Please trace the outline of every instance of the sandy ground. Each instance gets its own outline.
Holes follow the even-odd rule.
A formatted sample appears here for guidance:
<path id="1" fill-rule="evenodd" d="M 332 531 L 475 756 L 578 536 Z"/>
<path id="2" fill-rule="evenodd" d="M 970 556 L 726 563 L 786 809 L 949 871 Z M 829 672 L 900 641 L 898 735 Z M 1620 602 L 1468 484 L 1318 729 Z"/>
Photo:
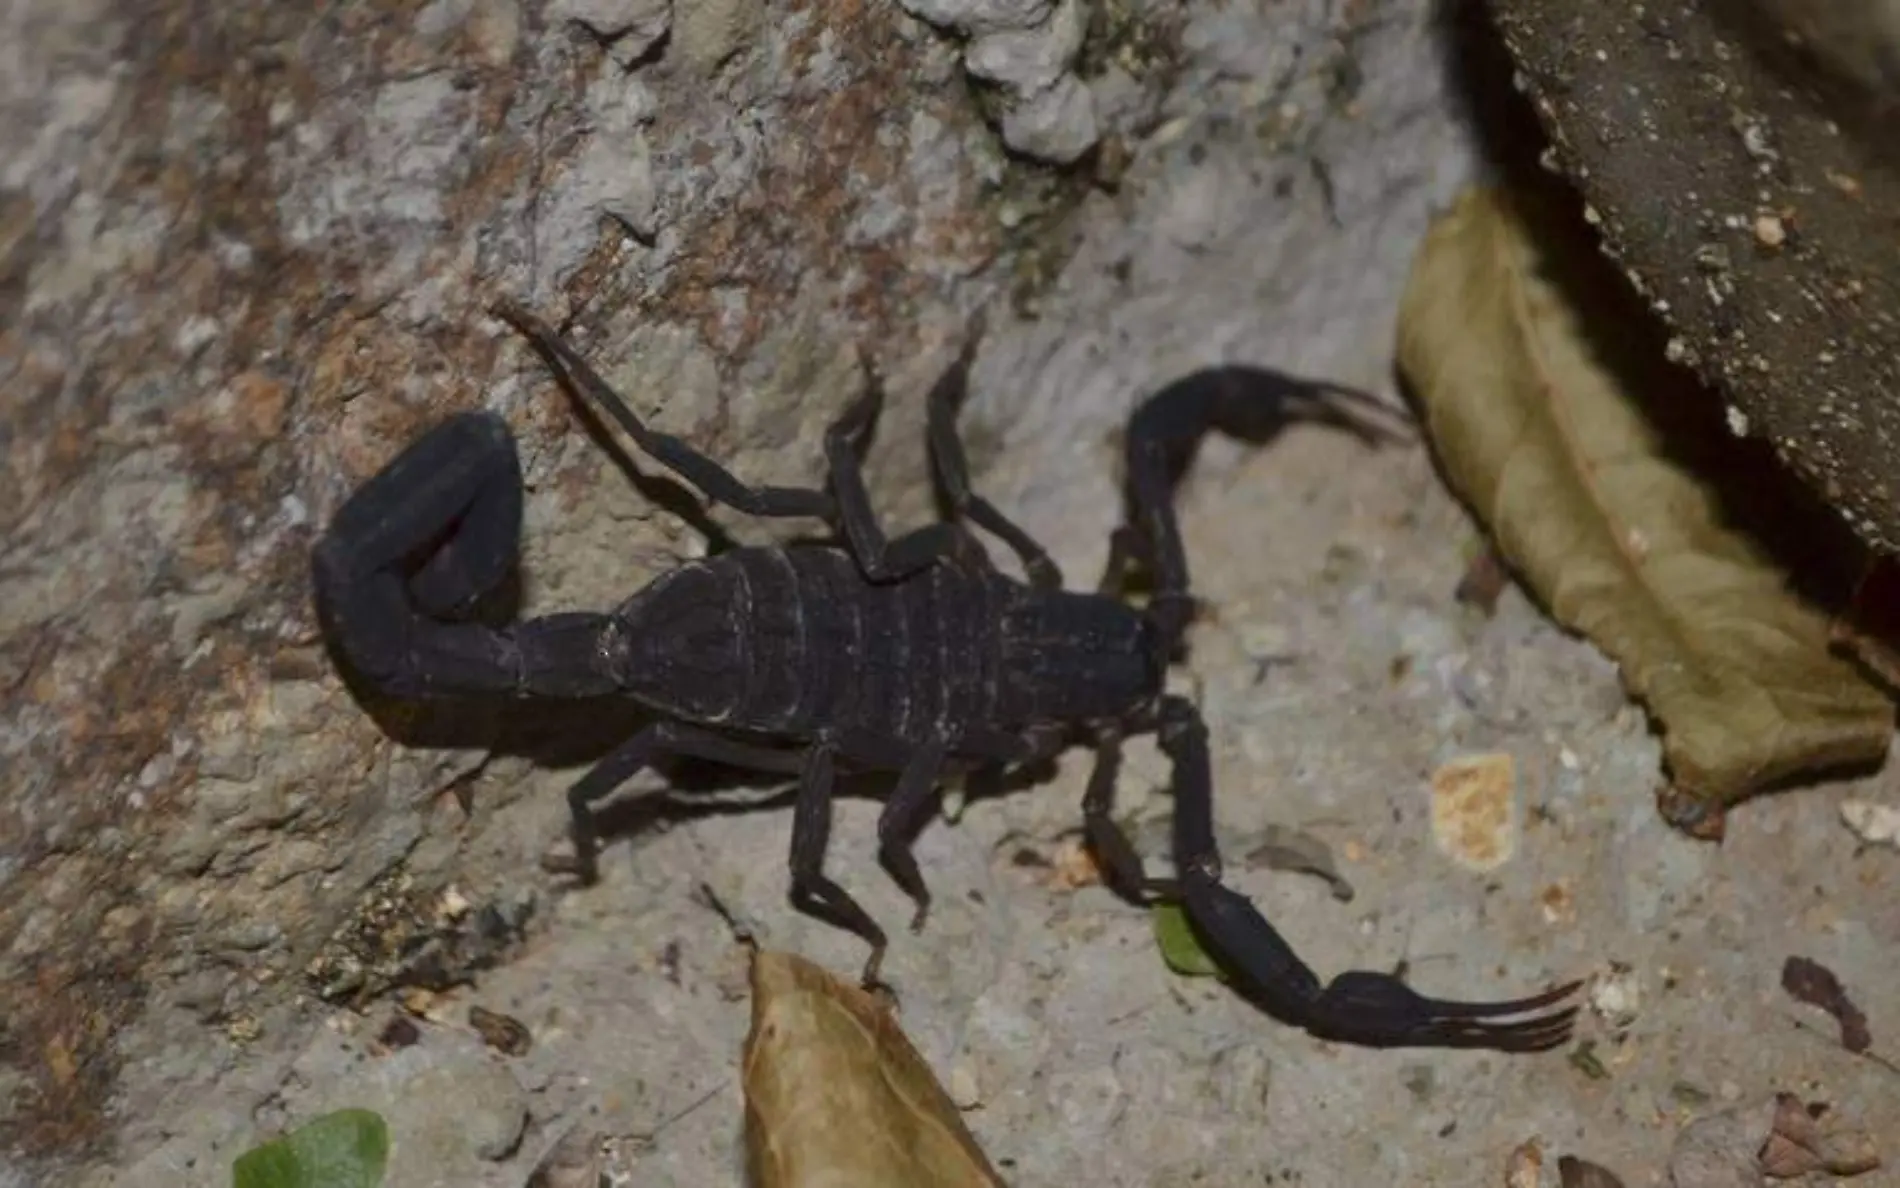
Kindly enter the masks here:
<path id="1" fill-rule="evenodd" d="M 839 805 L 828 869 L 897 934 L 884 971 L 901 992 L 904 1026 L 964 1104 L 973 1130 L 1014 1185 L 1502 1185 L 1510 1151 L 1535 1139 L 1549 1157 L 1571 1152 L 1613 1169 L 1631 1186 L 1669 1183 L 1670 1150 L 1691 1121 L 1790 1091 L 1860 1119 L 1878 1135 L 1900 1133 L 1892 1044 L 1900 993 L 1890 975 L 1900 854 L 1857 842 L 1837 813 L 1844 796 L 1894 801 L 1893 777 L 1799 789 L 1736 812 L 1719 847 L 1671 833 L 1656 815 L 1659 748 L 1607 660 L 1508 588 L 1489 617 L 1452 597 L 1478 538 L 1417 443 L 1374 450 L 1321 427 L 1298 427 L 1259 449 L 1211 442 L 1180 496 L 1195 585 L 1208 606 L 1183 673 L 1212 726 L 1220 829 L 1230 874 L 1322 974 L 1407 963 L 1414 985 L 1443 997 L 1511 997 L 1572 976 L 1601 976 L 1575 1044 L 1542 1056 L 1360 1050 L 1323 1043 L 1262 1016 L 1211 982 L 1176 978 L 1158 957 L 1147 917 L 1097 886 L 1066 887 L 1035 859 L 1058 860 L 1078 824 L 1084 754 L 1042 785 L 931 824 L 917 849 L 939 905 L 923 936 L 901 932 L 910 906 L 873 861 L 874 801 Z M 618 1137 L 632 1184 L 699 1187 L 739 1182 L 739 1052 L 748 1020 L 743 952 L 693 890 L 704 881 L 772 945 L 855 971 L 861 946 L 785 903 L 786 805 L 687 816 L 609 846 L 599 886 L 570 892 L 536 866 L 565 823 L 562 791 L 578 772 L 500 757 L 470 777 L 473 823 L 446 796 L 415 812 L 411 860 L 486 898 L 500 885 L 538 905 L 525 949 L 473 985 L 423 1002 L 417 1042 L 391 1051 L 375 1041 L 398 1008 L 385 1000 L 358 1012 L 299 998 L 272 1009 L 252 1035 L 156 1013 L 121 1040 L 120 1150 L 78 1183 L 156 1188 L 221 1182 L 230 1158 L 274 1129 L 346 1103 L 380 1109 L 398 1137 L 391 1186 L 521 1186 L 547 1148 L 578 1126 Z M 1392 319 L 1417 235 L 1479 167 L 1422 10 L 1394 3 L 1358 34 L 1352 99 L 1292 70 L 1271 30 L 1308 45 L 1341 20 L 1330 8 L 1203 10 L 1189 42 L 1197 68 L 1229 80 L 1173 104 L 1140 142 L 1120 193 L 1087 198 L 1037 321 L 997 318 L 967 412 L 982 487 L 1049 545 L 1074 587 L 1093 585 L 1116 513 L 1113 434 L 1137 398 L 1201 364 L 1236 361 L 1331 377 L 1391 395 Z M 599 469 L 580 495 L 551 481 L 534 494 L 527 526 L 541 604 L 605 605 L 690 546 Z M 1433 840 L 1429 777 L 1448 760 L 1507 754 L 1514 770 L 1509 859 L 1483 873 L 1462 866 Z M 1871 1020 L 1873 1051 L 1848 1054 L 1826 1018 L 1780 990 L 1782 962 L 1794 954 L 1833 968 Z M 1165 766 L 1138 744 L 1122 777 L 1122 801 L 1155 863 L 1166 853 Z M 1328 845 L 1355 896 L 1341 903 L 1323 881 L 1249 860 L 1274 827 L 1298 829 Z M 472 768 L 479 753 L 413 760 L 399 750 L 378 771 L 404 794 Z M 534 1036 L 524 1056 L 495 1054 L 465 1021 L 471 1004 L 515 1016 Z M 1290 142 L 1273 132 L 1300 103 L 1332 112 Z M 579 439 L 534 459 L 539 474 L 592 448 Z M 919 506 L 913 488 L 884 477 L 900 519 Z M 0 1165 L 0 1185 L 36 1182 Z M 753 463 L 786 448 L 753 442 Z"/>

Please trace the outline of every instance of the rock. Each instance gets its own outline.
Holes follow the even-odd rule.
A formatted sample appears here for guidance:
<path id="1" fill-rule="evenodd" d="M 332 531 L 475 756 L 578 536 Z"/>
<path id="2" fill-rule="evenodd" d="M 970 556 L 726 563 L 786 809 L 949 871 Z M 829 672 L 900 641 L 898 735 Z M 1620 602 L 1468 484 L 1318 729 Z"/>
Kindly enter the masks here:
<path id="1" fill-rule="evenodd" d="M 753 0 L 682 0 L 675 16 L 674 39 L 681 57 L 700 75 L 708 76 L 740 49 L 761 9 Z"/>
<path id="2" fill-rule="evenodd" d="M 338 1108 L 367 1108 L 381 1115 L 398 1141 L 392 1143 L 387 1182 L 427 1188 L 454 1188 L 479 1181 L 482 1165 L 509 1157 L 521 1143 L 528 1118 L 528 1096 L 502 1060 L 488 1056 L 475 1038 L 437 1030 L 426 1033 L 420 1043 L 365 1060 L 325 1035 L 297 1066 L 316 1088 L 285 1093 L 282 1124 L 290 1127 Z M 340 1078 L 331 1075 L 332 1064 L 348 1060 L 350 1073 Z"/>
<path id="3" fill-rule="evenodd" d="M 1072 74 L 1065 74 L 1049 87 L 1030 96 L 1009 110 L 1002 122 L 1002 136 L 1010 147 L 1024 154 L 1055 164 L 1071 164 L 1095 145 L 1099 136 L 1092 95 L 1087 85 Z"/>
<path id="4" fill-rule="evenodd" d="M 1876 550 L 1900 553 L 1900 471 L 1891 464 L 1900 434 L 1900 406 L 1887 396 L 1900 387 L 1900 245 L 1886 213 L 1900 206 L 1900 156 L 1893 151 L 1892 114 L 1900 82 L 1875 76 L 1877 101 L 1832 102 L 1825 83 L 1787 61 L 1787 31 L 1807 28 L 1805 0 L 1775 0 L 1756 14 L 1746 5 L 1622 8 L 1574 0 L 1500 0 L 1497 23 L 1553 144 L 1548 163 L 1570 179 L 1584 195 L 1604 245 L 1673 334 L 1671 352 L 1732 403 L 1731 426 L 1766 442 Z M 1842 4 L 1838 27 L 1860 30 L 1842 42 L 1830 28 L 1821 43 L 1863 46 L 1838 68 L 1853 76 L 1893 49 L 1891 3 Z M 1782 241 L 1763 244 L 1756 228 L 1764 215 L 1782 223 Z"/>
<path id="5" fill-rule="evenodd" d="M 1063 0 L 1045 24 L 1029 30 L 1002 30 L 974 39 L 965 52 L 966 67 L 973 76 L 1032 94 L 1052 86 L 1066 73 L 1081 49 L 1085 30 L 1081 0 Z"/>
<path id="6" fill-rule="evenodd" d="M 956 31 L 967 36 L 979 36 L 1000 31 L 1031 29 L 1045 22 L 1052 7 L 1051 0 L 899 0 L 903 8 L 917 18 L 937 27 Z"/>
<path id="7" fill-rule="evenodd" d="M 630 68 L 646 56 L 655 44 L 668 33 L 673 17 L 673 0 L 554 0 L 549 9 L 549 18 L 576 22 L 605 43 L 615 62 L 624 68 Z"/>

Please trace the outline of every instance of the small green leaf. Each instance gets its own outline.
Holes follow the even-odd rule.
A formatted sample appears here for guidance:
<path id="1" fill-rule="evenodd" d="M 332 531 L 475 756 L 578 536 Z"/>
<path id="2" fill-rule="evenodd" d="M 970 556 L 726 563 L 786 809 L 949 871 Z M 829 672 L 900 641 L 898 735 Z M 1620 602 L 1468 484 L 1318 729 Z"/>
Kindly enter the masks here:
<path id="1" fill-rule="evenodd" d="M 239 1157 L 233 1164 L 234 1188 L 382 1188 L 389 1149 L 388 1125 L 377 1113 L 362 1109 L 345 1109 L 321 1116 L 282 1137 L 259 1146 Z"/>
<path id="2" fill-rule="evenodd" d="M 1155 935 L 1165 963 L 1176 973 L 1192 977 L 1216 976 L 1225 980 L 1219 967 L 1202 949 L 1182 908 L 1173 902 L 1153 905 L 1152 918 Z"/>
<path id="3" fill-rule="evenodd" d="M 1568 1062 L 1587 1077 L 1596 1080 L 1609 1079 L 1610 1072 L 1596 1052 L 1594 1042 L 1586 1040 L 1579 1043 L 1569 1056 Z"/>

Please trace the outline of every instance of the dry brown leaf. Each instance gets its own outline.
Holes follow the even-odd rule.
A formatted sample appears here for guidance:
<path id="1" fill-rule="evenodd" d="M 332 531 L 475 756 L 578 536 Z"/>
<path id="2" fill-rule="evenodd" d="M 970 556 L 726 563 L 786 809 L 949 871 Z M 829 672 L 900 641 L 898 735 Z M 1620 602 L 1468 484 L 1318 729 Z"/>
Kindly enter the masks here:
<path id="1" fill-rule="evenodd" d="M 1878 556 L 1868 563 L 1857 582 L 1849 605 L 1833 624 L 1835 642 L 1855 656 L 1892 689 L 1900 689 L 1900 560 Z"/>
<path id="2" fill-rule="evenodd" d="M 796 955 L 767 951 L 754 954 L 751 967 L 752 1019 L 744 1053 L 743 1084 L 746 1101 L 746 1141 L 751 1180 L 759 1188 L 851 1188 L 901 1184 L 921 1188 L 1003 1188 L 1004 1184 L 964 1124 L 957 1109 L 883 1001 Z"/>
<path id="3" fill-rule="evenodd" d="M 1881 1167 L 1881 1160 L 1868 1133 L 1861 1131 L 1821 1125 L 1819 1114 L 1827 1112 L 1821 1107 L 1810 1107 L 1794 1094 L 1783 1092 L 1776 1095 L 1773 1128 L 1756 1155 L 1764 1174 L 1776 1179 L 1792 1179 L 1820 1172 L 1842 1177 L 1855 1176 Z"/>
<path id="4" fill-rule="evenodd" d="M 1619 663 L 1625 685 L 1658 719 L 1676 796 L 1693 804 L 1678 820 L 1687 826 L 1784 777 L 1838 764 L 1877 762 L 1892 733 L 1893 705 L 1848 661 L 1829 652 L 1829 618 L 1789 591 L 1785 575 L 1750 538 L 1725 524 L 1718 498 L 1663 452 L 1661 437 L 1586 333 L 1586 320 L 1551 276 L 1552 262 L 1533 237 L 1533 200 L 1518 192 L 1484 187 L 1470 191 L 1432 226 L 1414 263 L 1400 311 L 1398 362 L 1423 404 L 1429 433 L 1451 484 L 1489 528 L 1497 546 L 1560 622 L 1592 639 Z"/>
<path id="5" fill-rule="evenodd" d="M 1607 1169 L 1589 1161 L 1565 1154 L 1558 1161 L 1561 1188 L 1624 1188 L 1622 1180 Z"/>
<path id="6" fill-rule="evenodd" d="M 1506 1163 L 1505 1188 L 1538 1188 L 1542 1180 L 1543 1154 L 1541 1146 L 1537 1139 L 1533 1138 L 1522 1143 L 1511 1151 Z"/>

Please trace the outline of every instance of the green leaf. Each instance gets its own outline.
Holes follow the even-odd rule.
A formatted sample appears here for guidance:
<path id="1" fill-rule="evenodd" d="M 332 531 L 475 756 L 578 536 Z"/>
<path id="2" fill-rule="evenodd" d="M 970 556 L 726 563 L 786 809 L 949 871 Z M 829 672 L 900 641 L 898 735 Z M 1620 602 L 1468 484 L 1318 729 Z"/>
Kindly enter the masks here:
<path id="1" fill-rule="evenodd" d="M 234 1188 L 379 1188 L 383 1184 L 389 1147 L 388 1125 L 376 1112 L 362 1109 L 345 1109 L 321 1116 L 298 1129 L 241 1155 L 233 1164 Z"/>
<path id="2" fill-rule="evenodd" d="M 1176 903 L 1161 903 L 1153 906 L 1151 917 L 1156 938 L 1164 960 L 1173 971 L 1184 976 L 1195 977 L 1213 976 L 1226 980 L 1220 968 L 1201 946 L 1183 909 Z"/>

